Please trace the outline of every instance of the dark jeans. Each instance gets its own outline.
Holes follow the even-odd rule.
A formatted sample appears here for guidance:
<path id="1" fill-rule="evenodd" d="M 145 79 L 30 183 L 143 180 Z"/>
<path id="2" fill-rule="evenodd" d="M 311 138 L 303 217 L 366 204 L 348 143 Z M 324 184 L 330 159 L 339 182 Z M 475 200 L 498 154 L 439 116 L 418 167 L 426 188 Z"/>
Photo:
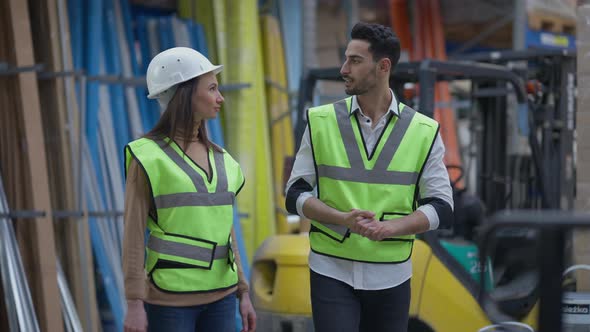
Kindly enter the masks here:
<path id="1" fill-rule="evenodd" d="M 411 291 L 409 280 L 396 287 L 380 290 L 356 290 L 345 283 L 310 271 L 310 280 L 312 309 L 315 332 L 403 332 L 407 331 Z"/>
<path id="2" fill-rule="evenodd" d="M 148 320 L 148 332 L 172 331 L 185 332 L 207 332 L 211 331 L 220 332 L 236 332 L 236 320 L 235 316 L 237 299 L 235 294 L 231 294 L 216 302 L 202 305 L 183 307 L 164 306 L 145 303 L 145 307 Z"/>

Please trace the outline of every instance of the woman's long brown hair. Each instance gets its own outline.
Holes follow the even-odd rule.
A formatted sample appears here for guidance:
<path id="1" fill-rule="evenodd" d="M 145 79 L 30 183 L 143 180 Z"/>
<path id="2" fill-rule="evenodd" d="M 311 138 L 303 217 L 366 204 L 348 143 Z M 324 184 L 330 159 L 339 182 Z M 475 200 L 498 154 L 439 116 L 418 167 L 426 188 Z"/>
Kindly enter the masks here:
<path id="1" fill-rule="evenodd" d="M 197 86 L 200 78 L 198 77 L 179 84 L 173 97 L 170 101 L 166 109 L 154 127 L 149 132 L 144 135 L 145 138 L 156 139 L 161 139 L 168 137 L 173 140 L 176 138 L 182 138 L 183 144 L 182 148 L 186 151 L 191 141 L 194 141 L 194 111 L 192 108 L 192 95 Z M 212 148 L 217 151 L 221 152 L 220 148 L 209 140 L 206 127 L 205 120 L 202 120 L 197 134 L 197 138 L 204 143 L 207 149 Z"/>

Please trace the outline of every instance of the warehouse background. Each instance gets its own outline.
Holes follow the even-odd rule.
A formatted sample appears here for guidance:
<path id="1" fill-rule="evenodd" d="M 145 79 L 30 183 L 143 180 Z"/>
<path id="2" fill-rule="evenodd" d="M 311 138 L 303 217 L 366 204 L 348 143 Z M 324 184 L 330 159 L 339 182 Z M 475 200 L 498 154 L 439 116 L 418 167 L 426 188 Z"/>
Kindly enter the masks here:
<path id="1" fill-rule="evenodd" d="M 2 276 L 0 307 L 0 330 L 6 331 L 20 323 L 23 330 L 61 331 L 70 328 L 92 331 L 122 330 L 125 307 L 121 262 L 122 216 L 124 193 L 123 145 L 150 129 L 161 114 L 157 102 L 146 99 L 145 72 L 150 59 L 160 51 L 175 46 L 191 46 L 226 67 L 219 78 L 226 101 L 221 118 L 208 124 L 213 140 L 225 146 L 240 161 L 248 181 L 238 203 L 236 225 L 242 238 L 244 257 L 251 260 L 263 241 L 274 234 L 299 232 L 301 224 L 284 210 L 283 185 L 298 144 L 294 132 L 299 120 L 297 104 L 301 80 L 309 69 L 340 66 L 351 26 L 359 20 L 391 25 L 401 37 L 405 61 L 435 58 L 442 60 L 475 52 L 534 49 L 565 50 L 577 53 L 577 84 L 576 143 L 571 161 L 575 170 L 575 206 L 560 205 L 564 209 L 590 209 L 590 63 L 590 4 L 584 1 L 548 0 L 439 0 L 432 1 L 376 0 L 275 0 L 181 0 L 177 1 L 137 0 L 2 0 L 0 4 L 0 265 Z M 462 147 L 461 97 L 454 93 L 462 87 L 451 86 L 446 107 L 454 112 L 444 112 L 436 118 L 454 133 L 444 139 Z M 578 261 L 590 259 L 590 241 L 581 231 L 574 236 L 573 247 Z M 335 100 L 343 95 L 340 84 L 324 82 L 318 86 L 318 101 Z M 458 162 L 464 157 L 451 151 L 446 160 Z M 441 41 L 437 48 L 427 46 Z"/>

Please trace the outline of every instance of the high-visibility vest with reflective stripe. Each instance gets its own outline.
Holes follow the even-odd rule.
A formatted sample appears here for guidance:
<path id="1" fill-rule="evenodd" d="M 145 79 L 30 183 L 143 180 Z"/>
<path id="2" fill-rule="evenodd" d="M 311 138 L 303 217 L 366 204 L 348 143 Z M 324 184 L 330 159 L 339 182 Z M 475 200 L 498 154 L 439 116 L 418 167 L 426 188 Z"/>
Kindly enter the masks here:
<path id="1" fill-rule="evenodd" d="M 147 176 L 155 210 L 155 215 L 150 215 L 147 223 L 150 234 L 146 246 L 147 257 L 145 267 L 150 279 L 158 289 L 169 292 L 198 292 L 225 289 L 237 285 L 237 276 L 230 239 L 233 216 L 233 204 L 236 194 L 244 183 L 244 177 L 238 164 L 226 151 L 218 152 L 211 149 L 208 152 L 211 176 L 211 181 L 207 177 L 206 172 L 187 156 L 175 142 L 167 143 L 170 139 L 156 140 L 141 138 L 128 144 L 125 149 L 127 170 L 132 159 L 136 160 Z"/>
<path id="2" fill-rule="evenodd" d="M 308 121 L 315 166 L 317 171 L 317 186 L 318 198 L 327 205 L 341 211 L 349 211 L 353 209 L 369 210 L 374 212 L 379 220 L 396 219 L 410 214 L 415 211 L 419 176 L 425 164 L 438 131 L 438 123 L 400 103 L 399 108 L 399 117 L 391 115 L 372 153 L 368 155 L 357 118 L 351 111 L 351 97 L 338 102 L 309 109 L 308 114 Z M 414 235 L 401 236 L 380 241 L 373 241 L 354 233 L 344 226 L 330 224 L 312 220 L 312 228 L 310 232 L 311 249 L 317 253 L 354 261 L 382 263 L 399 263 L 409 259 L 413 245 Z"/>

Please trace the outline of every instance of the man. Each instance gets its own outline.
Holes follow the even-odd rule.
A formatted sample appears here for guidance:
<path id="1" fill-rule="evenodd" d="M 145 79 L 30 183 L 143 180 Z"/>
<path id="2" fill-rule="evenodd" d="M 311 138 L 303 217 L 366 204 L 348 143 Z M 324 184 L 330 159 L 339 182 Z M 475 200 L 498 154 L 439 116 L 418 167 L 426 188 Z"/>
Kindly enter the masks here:
<path id="1" fill-rule="evenodd" d="M 335 103 L 308 109 L 308 122 L 287 187 L 286 204 L 288 211 L 313 220 L 310 235 L 311 251 L 309 257 L 312 311 L 316 331 L 407 331 L 410 300 L 411 256 L 414 235 L 440 227 L 448 227 L 452 221 L 452 193 L 447 171 L 443 162 L 444 146 L 438 133 L 439 127 L 435 121 L 398 102 L 388 84 L 390 76 L 399 59 L 400 49 L 399 41 L 391 29 L 377 24 L 358 23 L 353 27 L 341 71 L 345 84 L 345 91 L 350 97 Z"/>

